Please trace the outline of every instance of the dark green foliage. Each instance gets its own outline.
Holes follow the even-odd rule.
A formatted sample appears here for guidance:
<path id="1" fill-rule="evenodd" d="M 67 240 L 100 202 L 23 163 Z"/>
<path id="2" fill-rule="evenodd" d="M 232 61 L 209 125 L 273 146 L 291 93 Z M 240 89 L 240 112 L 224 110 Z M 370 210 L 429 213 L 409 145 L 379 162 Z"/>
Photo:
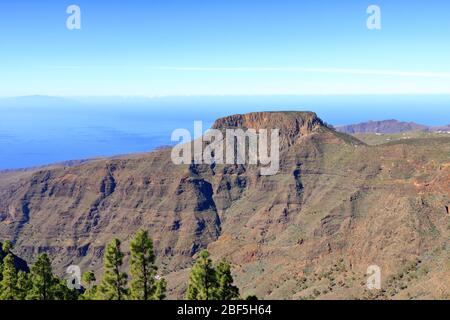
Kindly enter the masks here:
<path id="1" fill-rule="evenodd" d="M 3 259 L 4 259 L 0 251 L 0 281 L 2 281 L 3 275 Z"/>
<path id="2" fill-rule="evenodd" d="M 153 245 L 152 240 L 148 237 L 148 233 L 143 230 L 139 230 L 130 245 L 130 271 L 132 279 L 131 284 L 131 298 L 137 300 L 153 300 L 156 289 L 156 282 L 155 278 L 157 269 L 154 263 L 155 261 L 155 257 L 153 251 Z"/>
<path id="3" fill-rule="evenodd" d="M 82 276 L 82 280 L 84 284 L 85 284 L 88 289 L 92 287 L 96 280 L 96 279 L 95 275 L 93 271 L 86 271 Z"/>
<path id="4" fill-rule="evenodd" d="M 216 269 L 217 285 L 218 285 L 217 292 L 217 298 L 220 300 L 232 300 L 239 299 L 239 289 L 233 285 L 233 278 L 231 274 L 231 265 L 227 261 L 223 260 L 218 264 Z"/>
<path id="5" fill-rule="evenodd" d="M 208 251 L 204 250 L 200 252 L 200 253 L 195 263 L 192 268 L 190 276 L 189 281 L 186 297 L 186 299 L 191 300 L 215 300 L 217 297 L 217 290 L 218 284 L 215 270 L 212 264 Z"/>
<path id="6" fill-rule="evenodd" d="M 17 272 L 14 262 L 14 256 L 10 253 L 4 259 L 3 278 L 0 284 L 0 299 L 7 300 L 72 300 L 77 299 L 78 292 L 68 288 L 65 281 L 53 275 L 50 259 L 45 253 L 38 256 L 36 263 L 31 269 L 30 275 L 21 270 Z M 9 247 L 7 251 L 11 252 Z"/>
<path id="7" fill-rule="evenodd" d="M 17 279 L 17 292 L 16 299 L 19 300 L 25 300 L 26 297 L 28 293 L 31 289 L 31 284 L 29 279 L 29 275 L 25 272 L 21 270 L 21 271 L 18 272 Z"/>
<path id="8" fill-rule="evenodd" d="M 0 300 L 16 300 L 18 291 L 17 288 L 17 273 L 16 269 L 14 265 L 14 259 L 11 253 L 8 253 L 6 257 L 4 258 L 3 262 L 2 279 L 0 283 Z M 5 252 L 9 252 L 9 250 L 4 250 Z"/>
<path id="9" fill-rule="evenodd" d="M 100 285 L 98 298 L 108 300 L 123 300 L 127 298 L 128 290 L 126 287 L 128 275 L 120 270 L 123 263 L 123 259 L 124 255 L 120 248 L 121 242 L 117 239 L 113 239 L 107 247 L 104 259 L 104 276 Z"/>
<path id="10" fill-rule="evenodd" d="M 166 298 L 166 280 L 158 275 L 153 248 L 153 243 L 145 230 L 139 230 L 130 244 L 130 255 L 131 291 L 127 287 L 128 275 L 120 270 L 123 264 L 124 254 L 121 250 L 121 242 L 116 238 L 108 244 L 104 257 L 104 274 L 100 285 L 96 286 L 96 278 L 93 271 L 87 271 L 82 275 L 83 293 L 68 287 L 66 280 L 56 277 L 53 273 L 50 259 L 46 253 L 40 254 L 28 274 L 28 269 L 18 271 L 15 262 L 16 258 L 11 251 L 11 246 L 9 242 L 5 242 L 0 250 L 0 266 L 2 270 L 0 274 L 0 299 L 9 300 L 92 300 L 96 299 L 105 300 L 123 300 L 127 299 L 144 300 L 161 300 Z M 208 252 L 204 250 L 199 255 L 191 271 L 186 298 L 192 300 L 228 300 L 239 299 L 239 290 L 233 283 L 230 264 L 223 260 L 214 268 Z"/>
<path id="11" fill-rule="evenodd" d="M 163 277 L 156 282 L 156 287 L 155 291 L 153 295 L 153 300 L 162 300 L 166 298 L 166 281 Z"/>
<path id="12" fill-rule="evenodd" d="M 84 293 L 78 297 L 82 300 L 94 300 L 97 295 L 97 291 L 98 287 L 95 283 L 96 279 L 95 275 L 93 271 L 88 271 L 82 274 L 82 284 L 84 285 L 85 289 Z"/>
<path id="13" fill-rule="evenodd" d="M 10 253 L 11 247 L 11 242 L 8 240 L 4 242 L 2 246 L 2 250 L 6 256 L 7 255 Z"/>
<path id="14" fill-rule="evenodd" d="M 3 265 L 4 267 L 3 261 L 10 251 L 10 241 L 5 241 L 0 248 L 0 281 L 2 281 L 3 275 Z"/>
<path id="15" fill-rule="evenodd" d="M 209 251 L 203 250 L 199 255 L 191 271 L 188 287 L 186 295 L 186 299 L 191 300 L 229 300 L 240 299 L 239 293 L 239 289 L 233 285 L 233 278 L 231 272 L 231 266 L 227 261 L 223 260 L 214 268 L 208 252 Z"/>
<path id="16" fill-rule="evenodd" d="M 53 274 L 50 260 L 47 254 L 43 253 L 38 256 L 36 263 L 32 266 L 31 271 L 30 277 L 31 287 L 28 293 L 26 298 L 29 300 L 53 300 L 57 299 L 57 292 L 59 288 L 59 280 Z"/>
<path id="17" fill-rule="evenodd" d="M 63 279 L 56 278 L 55 293 L 55 299 L 58 300 L 78 300 L 79 293 L 78 291 L 74 289 L 70 289 L 67 285 L 67 281 Z"/>

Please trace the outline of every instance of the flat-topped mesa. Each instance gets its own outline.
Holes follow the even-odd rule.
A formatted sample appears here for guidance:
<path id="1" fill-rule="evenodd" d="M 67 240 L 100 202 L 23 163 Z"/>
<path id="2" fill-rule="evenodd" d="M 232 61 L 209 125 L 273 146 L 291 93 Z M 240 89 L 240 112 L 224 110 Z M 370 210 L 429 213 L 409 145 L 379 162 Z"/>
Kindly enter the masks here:
<path id="1" fill-rule="evenodd" d="M 299 137 L 307 135 L 317 131 L 324 126 L 323 121 L 313 112 L 287 111 L 280 111 L 278 112 L 255 112 L 244 114 L 238 114 L 225 117 L 216 120 L 212 127 L 212 128 L 221 130 L 226 129 L 234 129 L 239 128 L 244 129 L 254 129 L 258 131 L 260 129 L 279 129 L 280 139 L 281 144 L 286 143 L 291 146 Z"/>

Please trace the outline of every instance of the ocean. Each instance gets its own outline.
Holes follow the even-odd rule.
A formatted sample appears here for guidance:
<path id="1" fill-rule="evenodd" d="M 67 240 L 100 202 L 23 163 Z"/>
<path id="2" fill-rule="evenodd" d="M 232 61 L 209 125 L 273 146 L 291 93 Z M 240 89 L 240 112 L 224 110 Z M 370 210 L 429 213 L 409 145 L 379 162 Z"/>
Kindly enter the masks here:
<path id="1" fill-rule="evenodd" d="M 179 128 L 184 128 L 193 132 L 193 120 L 202 120 L 204 130 L 210 127 L 216 118 L 232 114 L 256 111 L 295 110 L 304 111 L 314 111 L 326 122 L 336 125 L 347 124 L 375 120 L 395 119 L 403 121 L 411 121 L 428 125 L 444 125 L 450 123 L 450 96 L 444 96 L 316 96 L 257 96 L 201 97 L 142 98 L 60 98 L 34 96 L 18 98 L 0 99 L 0 170 L 23 168 L 67 161 L 150 151 L 159 146 L 175 144 L 171 140 L 172 131 Z"/>

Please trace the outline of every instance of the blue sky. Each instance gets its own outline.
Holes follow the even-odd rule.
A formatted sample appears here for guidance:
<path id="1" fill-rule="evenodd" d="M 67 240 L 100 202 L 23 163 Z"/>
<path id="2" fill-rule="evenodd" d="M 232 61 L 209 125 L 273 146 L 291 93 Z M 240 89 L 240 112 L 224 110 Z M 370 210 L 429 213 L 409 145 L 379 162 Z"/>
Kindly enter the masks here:
<path id="1" fill-rule="evenodd" d="M 213 0 L 85 1 L 0 1 L 0 96 L 32 95 L 36 94 L 66 96 L 105 96 L 118 95 L 129 96 L 278 94 L 450 94 L 450 2 L 446 0 L 409 1 L 305 0 Z M 366 29 L 367 7 L 372 4 L 380 5 L 382 15 L 382 30 L 370 30 Z M 66 7 L 76 3 L 81 9 L 81 30 L 67 30 L 66 25 Z"/>

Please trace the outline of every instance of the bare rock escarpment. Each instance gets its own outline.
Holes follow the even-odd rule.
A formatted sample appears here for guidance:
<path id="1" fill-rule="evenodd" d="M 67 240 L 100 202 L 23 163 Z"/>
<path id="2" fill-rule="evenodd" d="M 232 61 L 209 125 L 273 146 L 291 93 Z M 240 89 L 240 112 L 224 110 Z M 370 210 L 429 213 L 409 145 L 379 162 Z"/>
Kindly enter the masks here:
<path id="1" fill-rule="evenodd" d="M 154 241 L 158 265 L 168 279 L 171 297 L 181 297 L 187 278 L 186 273 L 196 253 L 202 248 L 208 248 L 214 259 L 225 257 L 232 262 L 237 282 L 244 292 L 267 298 L 296 298 L 309 296 L 314 287 L 326 286 L 319 274 L 328 272 L 339 260 L 340 275 L 356 278 L 348 287 L 335 285 L 331 291 L 320 290 L 322 297 L 360 297 L 365 288 L 360 283 L 368 265 L 377 264 L 382 268 L 386 279 L 400 270 L 405 264 L 418 258 L 430 270 L 437 270 L 433 277 L 424 273 L 417 282 L 423 292 L 420 297 L 432 297 L 436 277 L 445 277 L 449 271 L 445 267 L 449 236 L 448 215 L 442 215 L 442 208 L 449 204 L 448 159 L 450 141 L 441 138 L 434 143 L 397 142 L 386 145 L 368 146 L 356 139 L 327 127 L 313 112 L 262 112 L 227 117 L 216 120 L 213 129 L 237 128 L 280 129 L 280 172 L 272 176 L 260 176 L 258 165 L 173 165 L 168 148 L 146 154 L 95 160 L 68 167 L 60 166 L 17 172 L 0 173 L 0 241 L 13 239 L 15 252 L 31 264 L 39 252 L 49 252 L 60 275 L 69 264 L 79 264 L 83 270 L 92 269 L 100 274 L 104 247 L 115 236 L 123 241 L 123 247 L 127 248 L 131 237 L 140 228 L 148 229 Z"/>

